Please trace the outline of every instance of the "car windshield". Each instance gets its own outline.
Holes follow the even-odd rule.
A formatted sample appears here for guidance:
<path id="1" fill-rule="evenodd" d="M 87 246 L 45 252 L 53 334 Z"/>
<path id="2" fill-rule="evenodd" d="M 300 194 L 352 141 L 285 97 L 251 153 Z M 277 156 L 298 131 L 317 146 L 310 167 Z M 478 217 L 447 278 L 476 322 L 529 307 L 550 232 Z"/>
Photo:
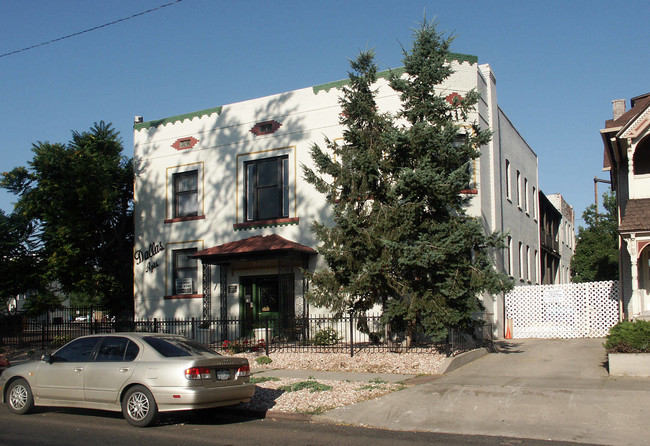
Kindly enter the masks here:
<path id="1" fill-rule="evenodd" d="M 198 342 L 190 339 L 178 337 L 161 337 L 147 336 L 142 339 L 157 351 L 157 352 L 166 357 L 177 357 L 203 355 L 218 355 L 220 354 Z"/>

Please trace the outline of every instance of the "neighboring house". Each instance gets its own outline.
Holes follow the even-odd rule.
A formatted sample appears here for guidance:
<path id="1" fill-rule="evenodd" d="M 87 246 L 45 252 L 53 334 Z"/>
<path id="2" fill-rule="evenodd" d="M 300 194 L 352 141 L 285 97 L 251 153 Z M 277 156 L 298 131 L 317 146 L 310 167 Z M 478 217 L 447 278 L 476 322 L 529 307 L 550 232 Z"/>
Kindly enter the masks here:
<path id="1" fill-rule="evenodd" d="M 604 129 L 600 130 L 604 144 L 604 170 L 609 170 L 611 178 L 612 190 L 616 192 L 620 241 L 619 273 L 621 286 L 623 317 L 627 319 L 650 317 L 650 243 L 650 93 L 631 98 L 631 109 L 626 111 L 625 99 L 613 100 L 613 119 L 606 121 Z"/>
<path id="2" fill-rule="evenodd" d="M 135 316 L 139 318 L 242 318 L 254 323 L 268 317 L 286 318 L 326 313 L 326 309 L 312 308 L 304 297 L 309 286 L 301 271 L 327 267 L 316 251 L 317 243 L 309 225 L 315 220 L 331 223 L 330 212 L 323 197 L 303 179 L 301 165 L 313 166 L 309 148 L 315 143 L 325 147 L 325 138 L 342 142 L 344 129 L 339 122 L 341 89 L 348 81 L 341 81 L 148 122 L 137 116 L 134 128 L 134 155 L 136 163 L 134 202 L 135 230 L 134 275 Z M 469 122 L 494 131 L 492 141 L 481 149 L 481 156 L 472 164 L 473 183 L 466 192 L 472 198 L 467 213 L 480 218 L 486 231 L 508 233 L 508 249 L 493 253 L 496 267 L 510 274 L 518 285 L 540 283 L 539 260 L 538 158 L 498 106 L 495 77 L 489 65 L 479 65 L 475 56 L 453 54 L 450 61 L 455 73 L 436 90 L 452 101 L 455 96 L 465 96 L 470 89 L 477 89 L 483 96 Z M 388 86 L 388 72 L 381 72 L 376 86 L 378 107 L 383 111 L 398 111 L 399 96 Z M 485 296 L 486 318 L 503 332 L 504 296 Z"/>
<path id="3" fill-rule="evenodd" d="M 546 196 L 540 191 L 539 195 L 540 205 L 540 236 L 541 256 L 540 260 L 541 276 L 540 284 L 545 285 L 570 283 L 570 265 L 575 246 L 574 210 L 565 200 L 561 194 L 553 194 Z"/>

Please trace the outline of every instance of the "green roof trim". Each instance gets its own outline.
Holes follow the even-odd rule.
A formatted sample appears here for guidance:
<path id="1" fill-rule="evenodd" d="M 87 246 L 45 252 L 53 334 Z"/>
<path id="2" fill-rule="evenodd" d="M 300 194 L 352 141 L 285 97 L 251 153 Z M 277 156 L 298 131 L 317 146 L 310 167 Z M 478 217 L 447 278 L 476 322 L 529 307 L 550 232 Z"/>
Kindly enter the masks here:
<path id="1" fill-rule="evenodd" d="M 328 92 L 332 88 L 339 89 L 350 83 L 349 79 L 344 79 L 342 80 L 336 81 L 315 86 L 312 87 L 314 95 L 322 91 Z M 456 53 L 448 53 L 448 60 L 450 61 L 455 60 L 461 63 L 463 62 L 467 62 L 471 65 L 479 62 L 477 56 Z M 405 67 L 400 67 L 395 69 L 382 71 L 377 73 L 377 78 L 389 79 L 392 72 L 393 73 L 399 76 L 405 72 Z"/>
<path id="2" fill-rule="evenodd" d="M 157 120 L 148 121 L 134 124 L 134 130 L 149 129 L 153 127 L 156 127 L 170 123 L 181 122 L 187 119 L 192 119 L 196 117 L 200 117 L 207 116 L 214 114 L 220 115 L 222 111 L 223 106 L 217 107 L 185 114 L 170 117 Z"/>

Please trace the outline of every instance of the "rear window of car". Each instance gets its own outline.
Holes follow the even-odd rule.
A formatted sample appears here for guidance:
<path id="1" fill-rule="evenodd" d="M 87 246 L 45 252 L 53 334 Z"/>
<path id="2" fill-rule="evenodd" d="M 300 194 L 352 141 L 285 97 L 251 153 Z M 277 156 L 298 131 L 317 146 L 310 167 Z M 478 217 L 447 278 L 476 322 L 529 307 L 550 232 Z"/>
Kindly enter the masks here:
<path id="1" fill-rule="evenodd" d="M 164 357 L 178 357 L 204 355 L 215 355 L 220 356 L 220 354 L 200 343 L 191 339 L 174 337 L 161 337 L 147 336 L 142 339 Z"/>

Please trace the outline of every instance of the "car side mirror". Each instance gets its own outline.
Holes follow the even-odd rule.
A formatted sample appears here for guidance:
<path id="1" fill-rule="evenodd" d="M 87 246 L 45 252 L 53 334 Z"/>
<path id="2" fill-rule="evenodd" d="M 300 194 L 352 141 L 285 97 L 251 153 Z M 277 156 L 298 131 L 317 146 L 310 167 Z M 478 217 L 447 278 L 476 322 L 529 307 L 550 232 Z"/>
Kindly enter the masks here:
<path id="1" fill-rule="evenodd" d="M 48 362 L 46 363 L 51 364 L 55 361 L 54 360 L 51 354 L 44 354 L 41 358 L 41 360 L 44 362 Z"/>

